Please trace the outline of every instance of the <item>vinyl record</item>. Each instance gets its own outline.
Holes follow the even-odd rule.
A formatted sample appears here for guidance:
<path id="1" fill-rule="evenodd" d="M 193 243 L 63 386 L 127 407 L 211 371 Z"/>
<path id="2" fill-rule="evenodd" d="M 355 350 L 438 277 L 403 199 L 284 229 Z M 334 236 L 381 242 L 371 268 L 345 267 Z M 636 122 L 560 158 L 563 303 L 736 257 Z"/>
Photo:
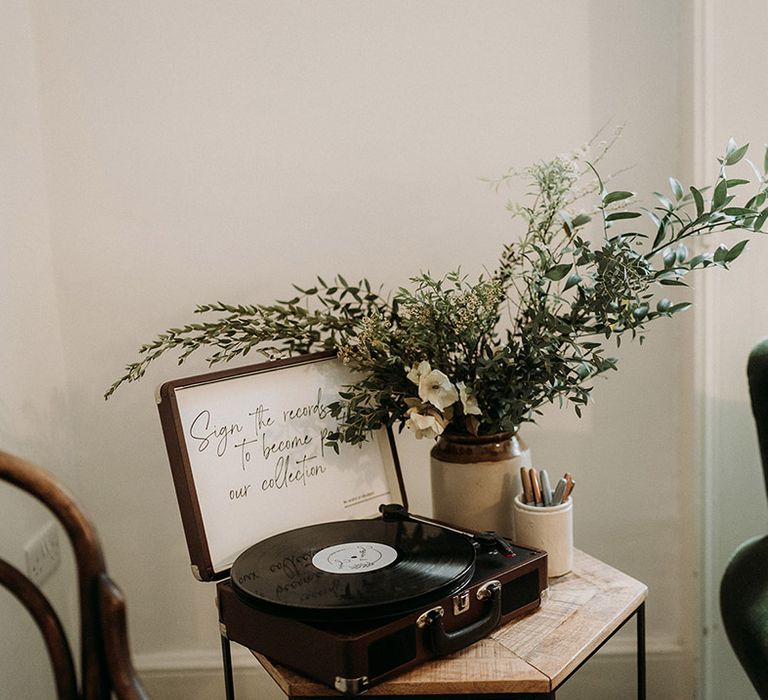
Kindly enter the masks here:
<path id="1" fill-rule="evenodd" d="M 266 612 L 315 621 L 367 621 L 411 612 L 443 596 L 456 592 L 468 583 L 474 571 L 475 550 L 470 538 L 434 525 L 409 521 L 386 521 L 379 519 L 332 522 L 297 529 L 271 537 L 249 548 L 238 557 L 231 569 L 231 579 L 234 589 L 245 601 Z"/>

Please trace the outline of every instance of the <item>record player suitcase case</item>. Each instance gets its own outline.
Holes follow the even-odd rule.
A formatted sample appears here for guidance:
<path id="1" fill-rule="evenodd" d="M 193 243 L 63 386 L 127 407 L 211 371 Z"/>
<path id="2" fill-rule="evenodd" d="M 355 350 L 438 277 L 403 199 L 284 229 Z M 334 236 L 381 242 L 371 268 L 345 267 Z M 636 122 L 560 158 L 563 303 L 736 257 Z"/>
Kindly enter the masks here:
<path id="1" fill-rule="evenodd" d="M 408 513 L 406 495 L 391 431 L 381 430 L 363 448 L 343 445 L 338 455 L 324 445 L 325 434 L 334 425 L 326 407 L 354 378 L 331 353 L 321 353 L 165 382 L 158 391 L 158 406 L 194 577 L 216 582 L 220 625 L 223 636 L 345 693 L 355 694 L 427 659 L 463 648 L 507 621 L 538 608 L 547 581 L 546 554 L 489 535 L 475 536 Z M 376 517 L 380 504 L 390 504 Z"/>

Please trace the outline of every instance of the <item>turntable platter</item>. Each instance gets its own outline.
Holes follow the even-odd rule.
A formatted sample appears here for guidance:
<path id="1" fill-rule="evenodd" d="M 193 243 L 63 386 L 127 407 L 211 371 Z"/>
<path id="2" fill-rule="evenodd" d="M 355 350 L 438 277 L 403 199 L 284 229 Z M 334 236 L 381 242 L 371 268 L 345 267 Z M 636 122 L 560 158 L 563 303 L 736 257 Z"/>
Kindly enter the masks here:
<path id="1" fill-rule="evenodd" d="M 342 622 L 380 619 L 413 611 L 440 597 L 458 591 L 471 580 L 475 565 L 475 549 L 470 539 L 458 533 L 427 523 L 376 519 L 341 521 L 310 526 L 279 534 L 258 543 L 243 552 L 231 567 L 231 578 L 235 591 L 246 602 L 266 612 L 309 620 Z"/>

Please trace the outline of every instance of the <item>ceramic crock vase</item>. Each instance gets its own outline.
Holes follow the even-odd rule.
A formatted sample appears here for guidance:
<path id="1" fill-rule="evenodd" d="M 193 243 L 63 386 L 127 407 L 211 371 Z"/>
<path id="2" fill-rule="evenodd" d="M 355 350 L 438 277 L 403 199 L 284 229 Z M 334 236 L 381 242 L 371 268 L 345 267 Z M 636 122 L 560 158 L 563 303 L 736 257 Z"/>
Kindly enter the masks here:
<path id="1" fill-rule="evenodd" d="M 478 531 L 492 530 L 507 537 L 514 537 L 514 521 L 513 508 L 514 496 L 520 491 L 520 467 L 531 467 L 531 453 L 519 434 L 501 433 L 484 436 L 477 436 L 443 433 L 430 451 L 433 517 L 440 521 Z"/>

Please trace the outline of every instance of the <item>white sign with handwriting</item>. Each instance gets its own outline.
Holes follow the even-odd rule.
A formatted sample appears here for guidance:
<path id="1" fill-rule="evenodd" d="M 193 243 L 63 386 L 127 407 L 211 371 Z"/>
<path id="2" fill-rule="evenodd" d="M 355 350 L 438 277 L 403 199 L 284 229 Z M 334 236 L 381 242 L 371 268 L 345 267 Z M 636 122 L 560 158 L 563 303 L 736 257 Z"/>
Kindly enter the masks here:
<path id="1" fill-rule="evenodd" d="M 175 388 L 175 392 L 184 444 L 194 482 L 214 571 L 226 570 L 242 550 L 273 534 L 316 523 L 375 516 L 379 504 L 390 502 L 396 490 L 393 461 L 386 435 L 383 429 L 360 447 L 341 443 L 339 455 L 325 444 L 326 435 L 336 427 L 327 405 L 338 398 L 338 392 L 354 379 L 337 359 L 327 359 Z"/>

